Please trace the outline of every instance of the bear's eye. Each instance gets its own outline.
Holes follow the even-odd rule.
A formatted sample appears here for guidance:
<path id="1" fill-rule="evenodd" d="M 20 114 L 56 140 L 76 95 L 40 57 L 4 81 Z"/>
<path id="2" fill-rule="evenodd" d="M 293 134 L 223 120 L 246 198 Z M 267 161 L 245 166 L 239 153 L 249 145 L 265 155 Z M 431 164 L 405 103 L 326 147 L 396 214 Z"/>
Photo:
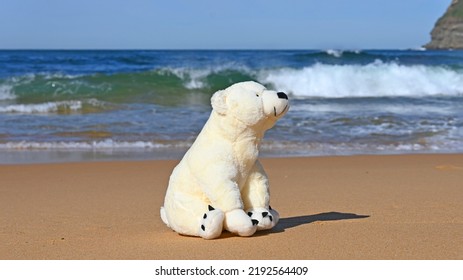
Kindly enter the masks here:
<path id="1" fill-rule="evenodd" d="M 260 97 L 260 95 L 256 93 L 256 96 L 259 97 Z"/>

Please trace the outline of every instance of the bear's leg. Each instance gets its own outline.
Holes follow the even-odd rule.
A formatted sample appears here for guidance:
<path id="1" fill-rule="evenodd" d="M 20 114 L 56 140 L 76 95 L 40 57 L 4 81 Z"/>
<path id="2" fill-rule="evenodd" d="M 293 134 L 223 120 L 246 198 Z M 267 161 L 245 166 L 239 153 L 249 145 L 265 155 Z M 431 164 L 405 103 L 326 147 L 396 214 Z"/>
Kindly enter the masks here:
<path id="1" fill-rule="evenodd" d="M 175 231 L 181 234 L 195 236 L 199 236 L 206 239 L 211 239 L 219 237 L 221 235 L 223 228 L 224 214 L 222 210 L 213 208 L 204 201 L 188 196 L 177 195 L 174 200 L 167 199 L 163 207 L 161 207 L 161 219 L 171 228 Z"/>
<path id="2" fill-rule="evenodd" d="M 257 230 L 265 230 L 273 228 L 279 222 L 279 213 L 271 208 L 269 205 L 270 197 L 268 177 L 259 161 L 256 162 L 252 169 L 242 190 L 242 197 L 244 205 L 244 209 L 250 218 L 258 221 Z"/>

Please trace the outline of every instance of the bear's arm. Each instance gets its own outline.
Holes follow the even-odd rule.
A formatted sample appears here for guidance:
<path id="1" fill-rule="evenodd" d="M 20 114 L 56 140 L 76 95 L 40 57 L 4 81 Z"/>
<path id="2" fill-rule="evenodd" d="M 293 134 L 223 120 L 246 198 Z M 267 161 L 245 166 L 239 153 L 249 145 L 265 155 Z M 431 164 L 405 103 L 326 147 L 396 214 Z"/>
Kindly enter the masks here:
<path id="1" fill-rule="evenodd" d="M 244 205 L 244 209 L 257 208 L 268 208 L 270 198 L 268 177 L 258 159 L 249 173 L 247 180 L 242 190 L 242 198 Z"/>

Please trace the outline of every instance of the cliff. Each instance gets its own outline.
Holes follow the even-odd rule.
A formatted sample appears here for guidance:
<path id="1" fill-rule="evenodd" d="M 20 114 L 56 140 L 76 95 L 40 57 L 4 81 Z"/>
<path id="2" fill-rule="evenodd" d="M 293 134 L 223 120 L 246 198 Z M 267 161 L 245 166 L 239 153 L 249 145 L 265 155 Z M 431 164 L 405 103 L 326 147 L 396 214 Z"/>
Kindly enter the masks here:
<path id="1" fill-rule="evenodd" d="M 449 7 L 442 17 L 438 19 L 431 33 L 431 42 L 430 42 L 424 46 L 427 49 L 463 49 L 463 1 L 457 0 L 452 0 L 452 1 Z"/>

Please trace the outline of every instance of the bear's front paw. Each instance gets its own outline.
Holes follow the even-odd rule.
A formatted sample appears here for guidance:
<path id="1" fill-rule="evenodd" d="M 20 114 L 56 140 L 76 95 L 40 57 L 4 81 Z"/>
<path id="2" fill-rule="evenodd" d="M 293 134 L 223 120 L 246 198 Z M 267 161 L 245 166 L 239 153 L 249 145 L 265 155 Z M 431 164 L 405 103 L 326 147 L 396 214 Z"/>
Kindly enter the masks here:
<path id="1" fill-rule="evenodd" d="M 257 230 L 265 230 L 273 228 L 278 222 L 279 220 L 279 213 L 275 210 L 270 207 L 268 208 L 270 209 L 262 208 L 255 208 L 249 209 L 246 211 L 249 217 L 258 221 L 257 228 Z"/>
<path id="2" fill-rule="evenodd" d="M 241 209 L 235 209 L 225 213 L 224 228 L 228 231 L 237 234 L 241 236 L 251 236 L 256 232 L 257 228 L 258 220 L 252 219 Z"/>
<path id="3" fill-rule="evenodd" d="M 215 209 L 211 206 L 209 206 L 209 211 L 203 214 L 199 231 L 199 236 L 205 239 L 213 239 L 219 237 L 222 233 L 224 217 L 224 212 L 219 209 Z"/>

